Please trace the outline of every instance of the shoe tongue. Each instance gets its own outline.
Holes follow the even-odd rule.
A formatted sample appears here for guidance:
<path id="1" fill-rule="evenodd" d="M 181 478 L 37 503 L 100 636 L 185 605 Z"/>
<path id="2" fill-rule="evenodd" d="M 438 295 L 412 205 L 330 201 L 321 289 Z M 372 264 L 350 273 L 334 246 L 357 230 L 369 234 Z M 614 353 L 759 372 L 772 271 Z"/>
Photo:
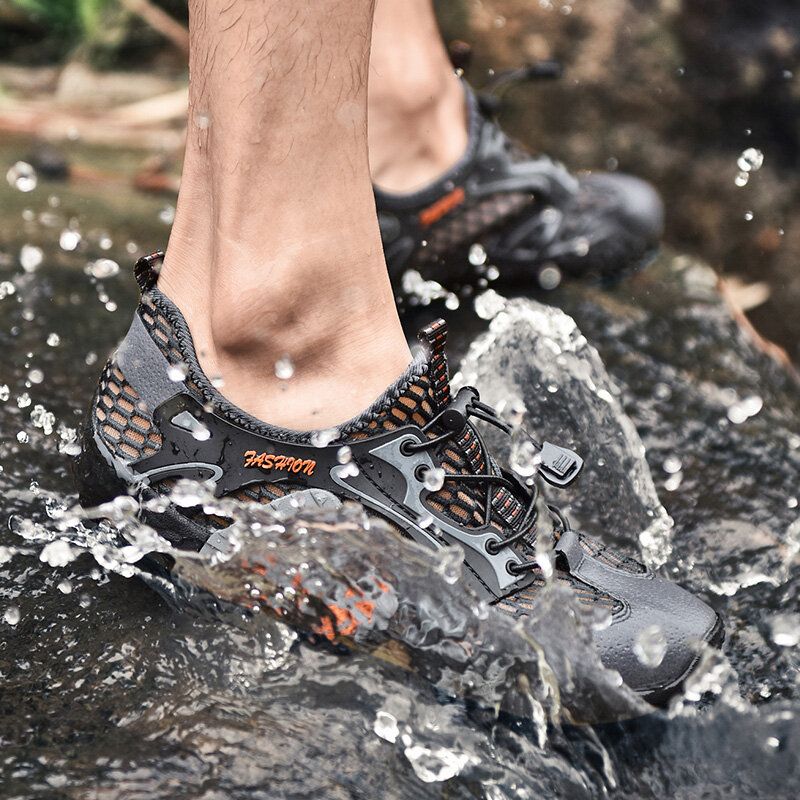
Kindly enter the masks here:
<path id="1" fill-rule="evenodd" d="M 451 403 L 451 393 L 446 352 L 447 324 L 440 319 L 423 328 L 417 336 L 425 351 L 424 361 L 417 361 L 391 392 L 393 398 L 369 413 L 349 435 L 356 439 L 381 431 L 394 430 L 410 424 L 423 428 Z M 427 495 L 427 502 L 431 508 L 450 517 L 459 525 L 476 528 L 485 524 L 487 485 L 482 482 L 468 482 L 451 479 L 445 481 L 441 489 Z M 439 457 L 431 452 L 435 465 L 449 474 L 480 475 L 499 474 L 499 469 L 489 454 L 485 452 L 477 433 L 470 423 L 441 446 Z M 491 494 L 493 523 L 500 529 L 513 529 L 524 515 L 525 509 L 516 496 L 504 487 L 495 487 Z M 433 426 L 427 431 L 430 438 L 443 434 L 444 430 Z"/>
<path id="2" fill-rule="evenodd" d="M 448 363 L 445 349 L 447 337 L 447 323 L 442 319 L 437 319 L 419 331 L 417 337 L 426 349 L 428 359 L 428 375 L 430 382 L 430 392 L 433 400 L 438 410 L 442 410 L 449 403 L 451 398 Z"/>
<path id="3" fill-rule="evenodd" d="M 426 350 L 428 367 L 426 391 L 437 413 L 445 408 L 451 401 L 448 363 L 446 354 L 447 324 L 443 319 L 438 319 L 419 331 L 418 339 Z M 441 490 L 429 496 L 432 505 L 446 513 L 462 525 L 477 526 L 482 524 L 485 517 L 486 486 L 463 482 L 459 485 L 457 481 L 447 481 Z M 442 467 L 447 473 L 476 474 L 499 473 L 498 467 L 489 454 L 485 453 L 472 425 L 468 424 L 461 433 L 454 437 L 443 450 Z M 493 518 L 512 528 L 524 513 L 524 508 L 517 498 L 505 488 L 499 487 L 492 492 Z"/>

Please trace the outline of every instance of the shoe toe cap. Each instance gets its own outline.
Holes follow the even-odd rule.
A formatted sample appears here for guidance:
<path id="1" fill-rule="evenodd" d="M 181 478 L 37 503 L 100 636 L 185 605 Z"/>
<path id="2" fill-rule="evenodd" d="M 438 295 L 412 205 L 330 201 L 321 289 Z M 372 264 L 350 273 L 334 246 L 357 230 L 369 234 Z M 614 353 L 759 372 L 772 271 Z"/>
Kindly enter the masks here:
<path id="1" fill-rule="evenodd" d="M 719 646 L 722 636 L 722 624 L 716 612 L 703 601 L 673 583 L 648 574 L 647 578 L 632 579 L 641 581 L 641 585 L 633 589 L 625 605 L 625 610 L 609 627 L 597 633 L 595 637 L 605 666 L 618 670 L 627 685 L 653 703 L 661 703 L 679 689 L 683 681 L 695 667 L 704 645 Z"/>
<path id="2" fill-rule="evenodd" d="M 703 601 L 678 585 L 666 580 L 643 568 L 635 568 L 601 558 L 596 548 L 587 548 L 588 539 L 570 530 L 561 536 L 557 549 L 574 577 L 615 599 L 618 605 L 610 625 L 594 632 L 594 638 L 604 665 L 619 672 L 624 682 L 650 702 L 661 703 L 680 688 L 683 681 L 695 667 L 704 645 L 719 646 L 722 638 L 721 622 L 715 611 Z"/>
<path id="3" fill-rule="evenodd" d="M 630 175 L 617 173 L 590 173 L 581 179 L 582 186 L 587 187 L 595 194 L 601 196 L 606 202 L 611 213 L 621 227 L 629 234 L 645 240 L 648 244 L 655 244 L 661 237 L 664 227 L 664 206 L 659 194 L 650 183 Z"/>

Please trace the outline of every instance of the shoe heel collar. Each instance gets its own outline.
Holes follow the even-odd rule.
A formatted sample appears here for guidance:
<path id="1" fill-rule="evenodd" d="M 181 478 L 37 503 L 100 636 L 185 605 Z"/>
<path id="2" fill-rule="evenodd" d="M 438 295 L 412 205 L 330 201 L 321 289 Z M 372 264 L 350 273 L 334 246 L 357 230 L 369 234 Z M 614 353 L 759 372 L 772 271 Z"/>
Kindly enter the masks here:
<path id="1" fill-rule="evenodd" d="M 144 293 L 154 287 L 157 281 L 164 257 L 164 251 L 157 251 L 138 259 L 134 267 L 134 275 L 141 292 Z"/>

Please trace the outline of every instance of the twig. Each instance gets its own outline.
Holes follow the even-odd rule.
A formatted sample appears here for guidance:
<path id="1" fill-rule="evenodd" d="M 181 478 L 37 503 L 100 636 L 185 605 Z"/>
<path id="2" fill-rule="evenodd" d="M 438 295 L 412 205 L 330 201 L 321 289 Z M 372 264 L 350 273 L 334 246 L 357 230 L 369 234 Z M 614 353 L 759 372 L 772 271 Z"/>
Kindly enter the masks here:
<path id="1" fill-rule="evenodd" d="M 155 30 L 169 40 L 184 53 L 188 53 L 189 47 L 189 34 L 187 28 L 149 0 L 120 0 L 121 5 L 141 18 Z"/>
<path id="2" fill-rule="evenodd" d="M 800 381 L 800 373 L 792 362 L 787 353 L 783 348 L 762 336 L 755 328 L 746 315 L 726 280 L 719 277 L 717 285 L 721 295 L 737 324 L 750 338 L 755 347 L 781 366 L 797 381 Z"/>

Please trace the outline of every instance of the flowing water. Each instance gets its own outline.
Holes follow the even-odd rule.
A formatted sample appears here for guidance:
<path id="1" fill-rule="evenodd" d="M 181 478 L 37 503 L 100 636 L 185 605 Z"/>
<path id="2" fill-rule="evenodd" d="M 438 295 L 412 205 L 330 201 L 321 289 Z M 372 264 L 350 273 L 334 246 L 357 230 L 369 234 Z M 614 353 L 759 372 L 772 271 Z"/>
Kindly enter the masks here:
<path id="1" fill-rule="evenodd" d="M 569 286 L 535 299 L 483 295 L 450 312 L 456 380 L 472 384 L 511 421 L 581 452 L 588 464 L 578 485 L 549 494 L 581 527 L 646 560 L 708 599 L 727 619 L 724 653 L 708 652 L 685 692 L 664 712 L 646 708 L 598 664 L 588 643 L 592 626 L 604 624 L 555 590 L 545 593 L 534 616 L 518 624 L 479 604 L 459 585 L 459 554 L 445 551 L 437 560 L 351 509 L 317 516 L 303 510 L 279 519 L 259 509 L 234 508 L 245 557 L 215 565 L 196 557 L 178 557 L 178 585 L 139 573 L 134 561 L 152 541 L 123 501 L 104 511 L 135 545 L 118 551 L 110 523 L 77 514 L 68 466 L 73 436 L 105 356 L 126 329 L 137 296 L 128 265 L 139 252 L 164 242 L 172 215 L 169 204 L 108 184 L 67 187 L 40 181 L 31 192 L 0 188 L 0 514 L 0 795 L 5 798 L 572 798 L 795 798 L 800 790 L 799 756 L 800 552 L 800 407 L 797 378 L 758 348 L 719 298 L 713 273 L 701 264 L 666 253 L 648 271 L 611 290 Z M 359 616 L 356 597 L 375 604 L 354 649 L 317 646 L 267 613 L 280 608 L 303 630 L 320 629 L 328 606 Z M 522 474 L 532 466 L 522 438 L 512 438 L 506 453 Z M 178 485 L 176 502 L 216 504 L 196 487 Z M 408 329 L 443 310 L 432 304 L 407 309 Z"/>

